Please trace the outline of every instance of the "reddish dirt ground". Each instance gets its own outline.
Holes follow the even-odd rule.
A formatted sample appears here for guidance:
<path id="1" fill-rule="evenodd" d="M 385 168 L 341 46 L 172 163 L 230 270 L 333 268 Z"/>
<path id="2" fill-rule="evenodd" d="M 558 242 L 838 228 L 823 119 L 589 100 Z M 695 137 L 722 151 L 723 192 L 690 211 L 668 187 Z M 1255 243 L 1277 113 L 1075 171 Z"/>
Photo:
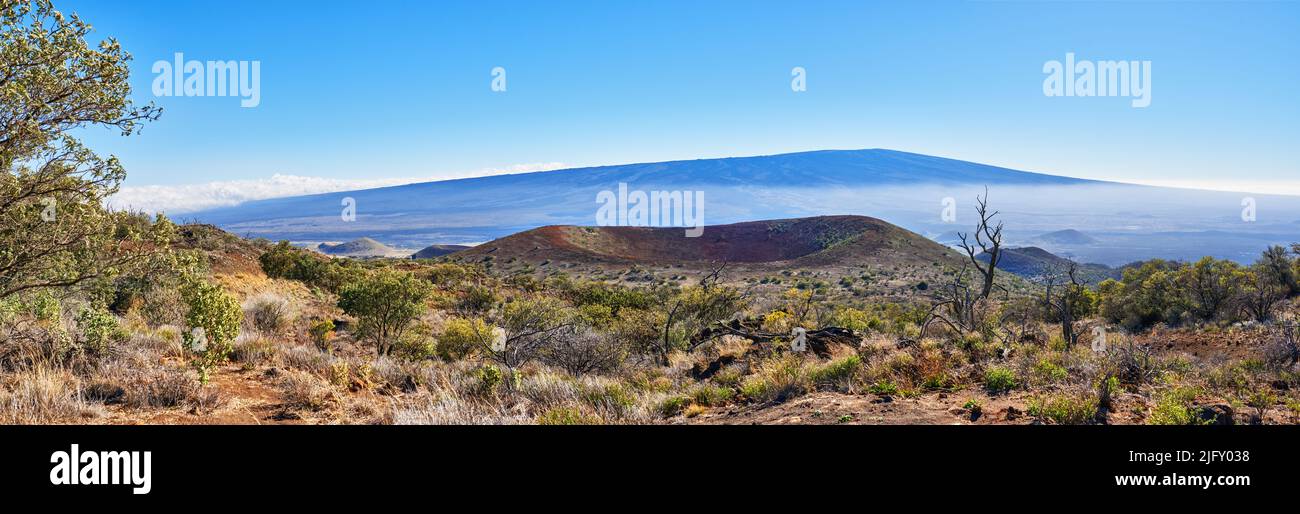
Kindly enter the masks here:
<path id="1" fill-rule="evenodd" d="M 108 416 L 98 421 L 107 424 L 204 424 L 233 425 L 302 424 L 308 422 L 297 416 L 288 415 L 280 390 L 274 384 L 274 378 L 259 370 L 246 370 L 236 366 L 227 366 L 213 373 L 209 386 L 218 390 L 222 401 L 216 408 L 201 412 L 197 409 L 180 407 L 142 410 L 113 405 L 108 407 Z"/>
<path id="2" fill-rule="evenodd" d="M 690 424 L 765 424 L 780 425 L 799 424 L 910 425 L 927 424 L 954 425 L 989 424 L 1028 424 L 1031 420 L 1023 414 L 1018 402 L 1013 399 L 991 398 L 983 395 L 931 394 L 913 398 L 903 398 L 895 396 L 853 395 L 830 392 L 818 392 L 773 405 L 715 408 L 692 418 L 678 418 L 676 422 Z M 982 406 L 982 414 L 973 420 L 971 412 L 961 407 L 971 398 L 977 398 Z"/>

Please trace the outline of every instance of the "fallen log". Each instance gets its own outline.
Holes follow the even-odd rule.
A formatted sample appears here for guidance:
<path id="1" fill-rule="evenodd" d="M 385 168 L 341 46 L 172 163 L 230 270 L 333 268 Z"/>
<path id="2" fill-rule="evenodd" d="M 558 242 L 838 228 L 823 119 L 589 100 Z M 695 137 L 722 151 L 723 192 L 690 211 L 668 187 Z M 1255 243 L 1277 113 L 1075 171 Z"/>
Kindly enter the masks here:
<path id="1" fill-rule="evenodd" d="M 793 335 L 780 333 L 768 332 L 761 329 L 761 320 L 753 318 L 731 320 L 730 322 L 710 326 L 691 337 L 691 349 L 723 336 L 731 335 L 747 339 L 759 344 L 771 343 L 776 340 L 790 341 Z M 831 357 L 833 345 L 842 345 L 857 349 L 862 338 L 860 334 L 851 329 L 839 327 L 827 327 L 806 332 L 806 345 L 818 356 L 824 358 Z"/>

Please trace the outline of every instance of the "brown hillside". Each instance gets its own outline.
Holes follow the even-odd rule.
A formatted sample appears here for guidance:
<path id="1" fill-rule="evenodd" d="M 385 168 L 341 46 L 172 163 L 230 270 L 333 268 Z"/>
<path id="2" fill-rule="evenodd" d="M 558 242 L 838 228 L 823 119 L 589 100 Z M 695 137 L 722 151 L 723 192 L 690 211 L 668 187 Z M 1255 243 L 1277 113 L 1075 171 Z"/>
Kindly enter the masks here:
<path id="1" fill-rule="evenodd" d="M 456 254 L 462 259 L 471 260 L 490 257 L 497 261 L 514 259 L 525 262 L 557 261 L 590 264 L 668 264 L 689 267 L 724 261 L 754 268 L 817 267 L 826 266 L 884 264 L 888 265 L 954 263 L 957 256 L 947 248 L 921 236 L 878 219 L 861 216 L 825 216 L 819 217 L 749 222 L 705 227 L 702 237 L 686 238 L 682 228 L 546 226 L 496 240 Z"/>

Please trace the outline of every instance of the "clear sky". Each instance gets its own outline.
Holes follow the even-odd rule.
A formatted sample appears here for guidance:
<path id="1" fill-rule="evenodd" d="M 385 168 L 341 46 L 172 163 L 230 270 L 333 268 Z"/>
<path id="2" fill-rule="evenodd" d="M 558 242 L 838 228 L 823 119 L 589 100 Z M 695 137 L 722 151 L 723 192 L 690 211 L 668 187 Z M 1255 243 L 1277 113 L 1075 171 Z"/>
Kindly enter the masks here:
<path id="1" fill-rule="evenodd" d="M 553 1 L 153 1 L 55 0 L 61 10 L 79 12 L 103 36 L 116 36 L 135 57 L 133 80 L 138 101 L 155 101 L 165 109 L 162 119 L 130 139 L 97 129 L 87 135 L 94 149 L 123 158 L 132 187 L 233 181 L 275 189 L 274 174 L 283 183 L 315 177 L 340 186 L 414 177 L 445 177 L 513 170 L 776 153 L 829 148 L 890 148 L 1076 177 L 1300 193 L 1300 2 L 1119 2 Z M 151 65 L 177 52 L 192 60 L 261 60 L 261 105 L 247 110 L 235 98 L 153 97 Z M 1151 60 L 1151 106 L 1133 109 L 1128 98 L 1046 97 L 1043 64 L 1071 52 L 1083 60 Z M 791 91 L 791 68 L 807 70 L 807 92 Z M 492 68 L 506 69 L 507 91 L 491 91 Z"/>

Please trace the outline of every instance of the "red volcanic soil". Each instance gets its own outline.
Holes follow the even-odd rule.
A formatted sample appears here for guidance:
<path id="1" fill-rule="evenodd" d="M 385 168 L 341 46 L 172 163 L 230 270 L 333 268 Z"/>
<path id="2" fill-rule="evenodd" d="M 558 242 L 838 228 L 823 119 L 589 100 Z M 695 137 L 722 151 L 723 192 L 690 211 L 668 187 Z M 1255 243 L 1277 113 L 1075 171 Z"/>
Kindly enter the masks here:
<path id="1" fill-rule="evenodd" d="M 684 228 L 547 226 L 502 238 L 459 253 L 457 257 L 471 260 L 491 256 L 498 261 L 512 258 L 527 262 L 555 261 L 583 263 L 634 264 L 684 264 L 721 262 L 802 266 L 881 263 L 897 264 L 946 262 L 957 256 L 945 247 L 914 233 L 874 218 L 859 216 L 825 216 L 819 217 L 748 222 L 706 227 L 700 237 L 687 237 Z"/>

